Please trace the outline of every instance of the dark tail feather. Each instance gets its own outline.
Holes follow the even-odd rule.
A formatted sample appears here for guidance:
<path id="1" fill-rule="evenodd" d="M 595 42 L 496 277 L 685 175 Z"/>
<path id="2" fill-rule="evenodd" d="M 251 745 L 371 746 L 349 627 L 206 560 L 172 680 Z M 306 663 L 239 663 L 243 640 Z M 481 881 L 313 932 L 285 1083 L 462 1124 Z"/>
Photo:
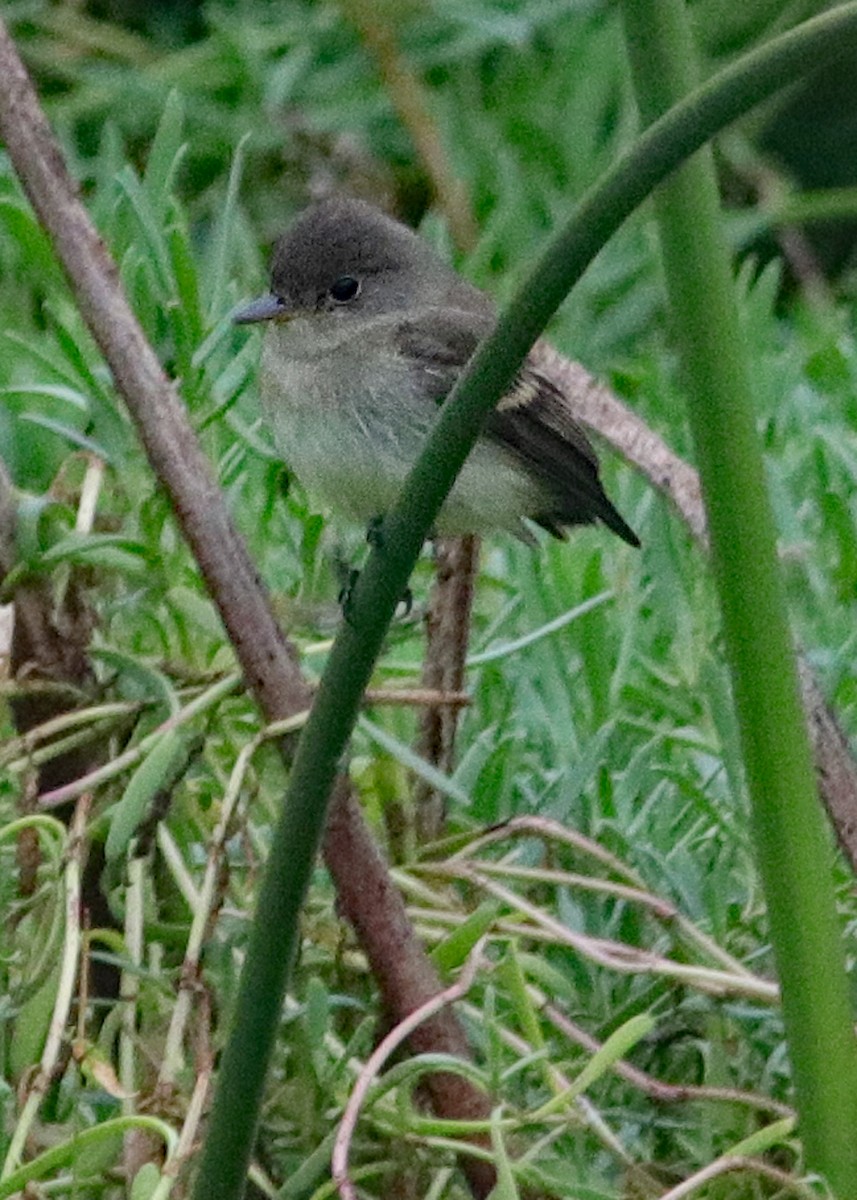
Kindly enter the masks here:
<path id="1" fill-rule="evenodd" d="M 567 539 L 566 528 L 573 525 L 590 524 L 599 520 L 631 546 L 637 548 L 641 546 L 640 539 L 605 495 L 603 493 L 599 504 L 584 516 L 580 515 L 580 509 L 572 515 L 569 511 L 544 513 L 532 518 L 535 522 L 555 537 L 562 540 Z"/>
<path id="2" fill-rule="evenodd" d="M 627 543 L 638 549 L 641 545 L 640 539 L 605 495 L 605 504 L 598 512 L 598 516 L 602 521 L 607 526 Z"/>

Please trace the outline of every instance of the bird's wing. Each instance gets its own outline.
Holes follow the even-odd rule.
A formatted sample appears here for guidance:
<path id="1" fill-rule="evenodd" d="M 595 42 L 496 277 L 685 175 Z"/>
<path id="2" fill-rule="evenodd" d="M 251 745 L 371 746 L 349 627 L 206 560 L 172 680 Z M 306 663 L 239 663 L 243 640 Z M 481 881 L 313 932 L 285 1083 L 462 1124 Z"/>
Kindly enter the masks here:
<path id="1" fill-rule="evenodd" d="M 418 384 L 424 395 L 439 405 L 443 402 L 480 343 L 493 330 L 495 319 L 490 311 L 473 311 L 449 307 L 425 309 L 399 323 L 396 330 L 397 349 L 401 356 L 409 362 L 418 374 Z"/>
<path id="2" fill-rule="evenodd" d="M 545 505 L 541 511 L 527 514 L 557 536 L 562 536 L 562 527 L 600 520 L 630 544 L 639 545 L 638 539 L 606 496 L 598 478 L 598 460 L 563 391 L 541 371 L 532 357 L 526 358 L 510 389 L 485 421 L 484 434 L 520 461 L 544 489 Z M 397 343 L 400 354 L 413 363 L 425 394 L 438 404 L 444 400 L 481 341 L 492 331 L 496 320 L 488 308 L 480 312 L 457 309 L 428 309 L 398 324 Z"/>

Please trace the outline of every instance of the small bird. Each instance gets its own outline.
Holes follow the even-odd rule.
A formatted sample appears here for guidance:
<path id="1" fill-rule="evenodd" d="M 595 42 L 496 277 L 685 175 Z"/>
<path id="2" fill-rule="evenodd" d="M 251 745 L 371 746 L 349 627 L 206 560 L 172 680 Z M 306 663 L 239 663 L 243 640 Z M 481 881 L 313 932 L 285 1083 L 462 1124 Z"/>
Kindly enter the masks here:
<path id="1" fill-rule="evenodd" d="M 377 522 L 395 503 L 407 474 L 424 445 L 438 410 L 477 348 L 496 325 L 495 307 L 488 296 L 456 274 L 422 239 L 405 226 L 360 200 L 332 197 L 306 209 L 274 247 L 270 293 L 236 312 L 236 323 L 267 322 L 261 373 L 262 397 L 279 452 L 310 493 L 360 522 Z M 597 458 L 561 387 L 546 374 L 536 352 L 530 352 L 512 386 L 489 417 L 436 521 L 439 534 L 482 534 L 504 529 L 532 542 L 525 517 L 561 538 L 565 527 L 601 521 L 632 546 L 640 540 L 607 498 L 599 479 Z"/>

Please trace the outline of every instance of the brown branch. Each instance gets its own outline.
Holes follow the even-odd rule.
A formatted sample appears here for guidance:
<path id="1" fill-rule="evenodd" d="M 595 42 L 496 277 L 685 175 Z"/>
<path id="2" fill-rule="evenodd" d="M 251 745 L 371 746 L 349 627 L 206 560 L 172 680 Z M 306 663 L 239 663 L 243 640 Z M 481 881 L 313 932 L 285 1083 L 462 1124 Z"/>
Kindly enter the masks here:
<path id="1" fill-rule="evenodd" d="M 268 722 L 284 718 L 308 708 L 312 693 L 299 671 L 297 653 L 285 639 L 274 618 L 264 587 L 225 507 L 222 496 L 178 398 L 128 304 L 115 266 L 83 207 L 25 69 L 4 25 L 0 20 L 0 131 L 16 172 L 66 272 L 80 310 L 106 360 L 135 423 L 153 469 L 169 495 L 178 521 L 222 618 L 249 687 Z M 388 970 L 378 976 L 388 1013 L 401 1021 L 441 985 L 405 915 L 401 897 L 393 886 L 345 780 L 339 781 L 324 856 L 340 892 L 341 910 L 356 930 L 371 963 L 386 962 Z M 490 1110 L 489 1098 L 468 1084 L 431 1089 L 437 1113 L 452 1118 L 486 1116 Z M 469 1058 L 465 1036 L 450 1012 L 421 1027 L 417 1049 L 451 1051 Z M 472 1171 L 470 1159 L 463 1163 L 475 1194 L 483 1196 L 493 1187 L 493 1168 Z M 348 886 L 356 874 L 360 887 Z"/>
<path id="2" fill-rule="evenodd" d="M 431 601 L 426 616 L 426 634 L 427 642 L 422 679 L 424 688 L 455 694 L 463 688 L 476 574 L 478 569 L 480 543 L 477 537 L 441 538 L 435 541 L 436 574 Z M 453 770 L 459 710 L 447 702 L 425 708 L 421 716 L 417 750 L 421 756 L 447 774 Z M 414 792 L 417 838 L 423 843 L 443 836 L 447 803 L 444 795 L 423 780 L 418 780 Z"/>

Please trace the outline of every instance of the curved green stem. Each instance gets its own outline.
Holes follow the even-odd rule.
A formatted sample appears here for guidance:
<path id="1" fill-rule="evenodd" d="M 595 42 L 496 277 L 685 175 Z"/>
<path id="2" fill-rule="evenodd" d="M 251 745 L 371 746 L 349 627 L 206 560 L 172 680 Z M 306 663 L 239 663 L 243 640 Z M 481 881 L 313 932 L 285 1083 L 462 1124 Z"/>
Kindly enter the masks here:
<path id="1" fill-rule="evenodd" d="M 386 630 L 429 530 L 489 411 L 508 387 L 520 363 L 562 300 L 612 234 L 658 183 L 718 131 L 773 92 L 857 44 L 857 4 L 852 1 L 763 46 L 732 65 L 654 124 L 582 200 L 568 224 L 555 236 L 442 409 L 429 441 L 410 475 L 397 508 L 385 522 L 382 543 L 373 550 L 355 588 L 348 618 L 337 637 L 311 715 L 298 744 L 283 815 L 276 832 L 261 890 L 242 981 L 234 1029 L 224 1055 L 220 1080 L 195 1192 L 196 1200 L 235 1200 L 240 1195 L 260 1107 L 265 1076 L 297 940 L 298 916 L 322 837 L 330 793 Z"/>

